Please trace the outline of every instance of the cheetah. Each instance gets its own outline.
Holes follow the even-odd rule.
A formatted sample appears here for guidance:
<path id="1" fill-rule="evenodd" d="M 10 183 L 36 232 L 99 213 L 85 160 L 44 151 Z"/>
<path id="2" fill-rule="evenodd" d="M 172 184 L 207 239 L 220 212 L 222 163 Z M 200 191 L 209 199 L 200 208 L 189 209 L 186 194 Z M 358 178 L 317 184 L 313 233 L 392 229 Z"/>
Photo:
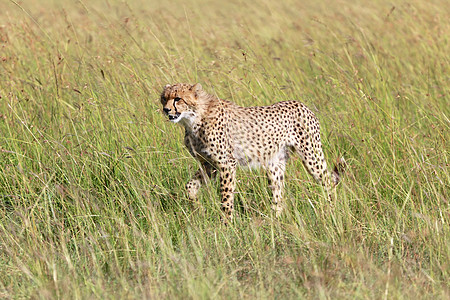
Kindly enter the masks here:
<path id="1" fill-rule="evenodd" d="M 267 106 L 241 107 L 230 101 L 221 99 L 207 93 L 199 83 L 193 85 L 179 83 L 165 86 L 160 99 L 164 113 L 171 122 L 181 124 L 185 129 L 184 143 L 192 156 L 200 162 L 201 167 L 186 185 L 187 192 L 189 199 L 196 200 L 199 189 L 207 180 L 218 176 L 220 180 L 221 208 L 225 215 L 223 219 L 225 224 L 232 220 L 234 205 L 234 194 L 236 183 L 236 169 L 237 165 L 249 167 L 262 167 L 266 170 L 272 195 L 272 207 L 278 217 L 283 209 L 282 203 L 286 165 L 290 152 L 298 153 L 304 165 L 310 174 L 323 185 L 330 198 L 331 188 L 339 182 L 340 178 L 339 162 L 333 172 L 328 171 L 321 144 L 319 122 L 314 113 L 303 104 L 296 101 L 284 101 Z"/>

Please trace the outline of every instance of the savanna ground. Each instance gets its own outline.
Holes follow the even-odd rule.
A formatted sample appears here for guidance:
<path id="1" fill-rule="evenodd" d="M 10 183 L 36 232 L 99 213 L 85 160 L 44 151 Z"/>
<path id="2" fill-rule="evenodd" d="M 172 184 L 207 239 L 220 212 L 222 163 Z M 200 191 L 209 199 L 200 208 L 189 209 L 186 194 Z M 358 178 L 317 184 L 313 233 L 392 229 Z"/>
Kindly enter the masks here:
<path id="1" fill-rule="evenodd" d="M 301 1 L 180 1 L 64 1 L 1 1 L 0 10 L 0 298 L 189 298 L 194 299 L 223 298 L 415 299 L 420 298 L 446 299 L 450 298 L 449 113 L 449 8 L 447 0 L 421 1 Z M 279 219 L 273 218 L 266 179 L 261 171 L 239 172 L 236 221 L 230 227 L 221 226 L 217 182 L 202 190 L 199 206 L 190 204 L 184 192 L 184 184 L 198 167 L 182 144 L 183 129 L 166 121 L 160 110 L 159 94 L 166 83 L 201 82 L 206 90 L 244 106 L 261 105 L 297 98 L 310 107 L 321 120 L 325 152 L 330 165 L 342 154 L 349 163 L 348 173 L 336 191 L 337 200 L 332 207 L 296 157 L 288 165 L 285 214 Z"/>

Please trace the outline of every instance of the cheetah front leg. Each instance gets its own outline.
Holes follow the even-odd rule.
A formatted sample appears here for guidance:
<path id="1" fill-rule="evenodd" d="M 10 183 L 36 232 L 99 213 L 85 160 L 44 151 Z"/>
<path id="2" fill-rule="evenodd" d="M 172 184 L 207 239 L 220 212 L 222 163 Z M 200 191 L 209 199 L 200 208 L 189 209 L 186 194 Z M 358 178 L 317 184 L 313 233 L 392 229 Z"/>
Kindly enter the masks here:
<path id="1" fill-rule="evenodd" d="M 205 162 L 204 164 L 203 162 L 201 167 L 187 183 L 185 187 L 188 195 L 189 199 L 193 201 L 197 201 L 197 195 L 201 185 L 206 183 L 208 179 L 214 179 L 216 174 L 216 170 L 210 164 Z"/>
<path id="2" fill-rule="evenodd" d="M 284 184 L 285 162 L 281 161 L 279 162 L 271 163 L 268 165 L 267 172 L 268 176 L 269 186 L 272 192 L 272 209 L 274 210 L 276 217 L 280 217 L 283 209 L 283 200 Z"/>
<path id="3" fill-rule="evenodd" d="M 233 160 L 229 160 L 227 163 L 219 165 L 220 171 L 220 181 L 221 203 L 221 208 L 225 215 L 223 221 L 225 225 L 232 221 L 233 216 L 234 204 L 234 194 L 236 183 L 236 167 L 237 163 Z"/>

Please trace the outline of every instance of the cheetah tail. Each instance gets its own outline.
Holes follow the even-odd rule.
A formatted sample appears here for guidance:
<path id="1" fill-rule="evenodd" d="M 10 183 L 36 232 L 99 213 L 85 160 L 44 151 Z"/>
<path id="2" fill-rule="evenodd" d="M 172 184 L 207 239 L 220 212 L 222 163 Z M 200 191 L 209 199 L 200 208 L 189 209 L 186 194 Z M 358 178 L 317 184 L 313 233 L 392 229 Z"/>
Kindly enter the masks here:
<path id="1" fill-rule="evenodd" d="M 335 187 L 339 182 L 340 182 L 341 178 L 344 173 L 346 168 L 347 168 L 347 163 L 343 157 L 337 159 L 334 169 L 332 173 L 332 180 Z"/>

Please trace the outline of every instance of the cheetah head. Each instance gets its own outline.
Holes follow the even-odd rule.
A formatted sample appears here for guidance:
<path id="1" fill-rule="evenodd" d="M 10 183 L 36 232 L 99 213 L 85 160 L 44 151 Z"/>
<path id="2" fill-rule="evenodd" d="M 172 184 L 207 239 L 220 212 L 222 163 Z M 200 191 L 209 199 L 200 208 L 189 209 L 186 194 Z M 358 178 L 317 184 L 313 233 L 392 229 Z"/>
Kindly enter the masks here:
<path id="1" fill-rule="evenodd" d="M 198 100 L 200 96 L 203 91 L 202 86 L 198 83 L 193 85 L 178 83 L 180 84 L 169 85 L 171 84 L 166 85 L 161 95 L 161 103 L 163 106 L 163 112 L 168 116 L 169 120 L 175 123 L 182 121 L 189 121 L 195 118 L 197 114 L 196 108 Z"/>

